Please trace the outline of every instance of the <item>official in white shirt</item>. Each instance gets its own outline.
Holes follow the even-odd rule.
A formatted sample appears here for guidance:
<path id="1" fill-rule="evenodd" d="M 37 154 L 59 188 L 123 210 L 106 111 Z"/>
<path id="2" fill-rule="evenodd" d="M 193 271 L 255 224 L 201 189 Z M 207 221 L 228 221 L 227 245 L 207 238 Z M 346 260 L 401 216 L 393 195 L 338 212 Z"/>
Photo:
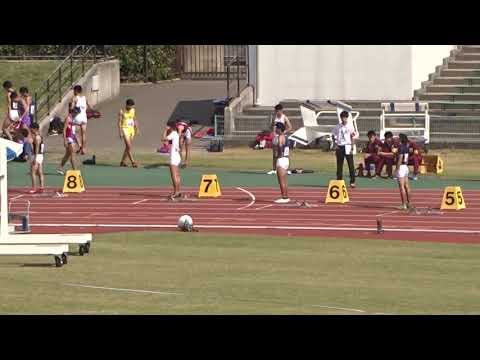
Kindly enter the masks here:
<path id="1" fill-rule="evenodd" d="M 356 135 L 355 130 L 352 124 L 348 122 L 349 113 L 344 111 L 340 114 L 341 122 L 332 129 L 332 134 L 336 149 L 337 171 L 337 180 L 343 180 L 343 169 L 344 159 L 346 158 L 349 169 L 350 179 L 350 187 L 355 187 L 355 170 L 352 150 L 353 146 L 353 139 Z"/>

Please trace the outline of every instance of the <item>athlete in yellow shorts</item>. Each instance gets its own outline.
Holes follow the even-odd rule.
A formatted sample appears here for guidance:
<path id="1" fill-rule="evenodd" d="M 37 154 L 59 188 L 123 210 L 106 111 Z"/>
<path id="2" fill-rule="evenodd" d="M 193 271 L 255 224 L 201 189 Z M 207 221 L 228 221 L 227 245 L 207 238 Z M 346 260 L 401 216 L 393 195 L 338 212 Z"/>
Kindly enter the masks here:
<path id="1" fill-rule="evenodd" d="M 134 168 L 138 167 L 138 166 L 133 159 L 132 150 L 133 139 L 135 135 L 139 134 L 138 123 L 135 116 L 135 102 L 131 99 L 126 100 L 126 108 L 119 111 L 119 120 L 118 124 L 119 126 L 120 138 L 124 140 L 125 146 L 120 166 L 127 167 L 126 160 L 128 156 Z"/>

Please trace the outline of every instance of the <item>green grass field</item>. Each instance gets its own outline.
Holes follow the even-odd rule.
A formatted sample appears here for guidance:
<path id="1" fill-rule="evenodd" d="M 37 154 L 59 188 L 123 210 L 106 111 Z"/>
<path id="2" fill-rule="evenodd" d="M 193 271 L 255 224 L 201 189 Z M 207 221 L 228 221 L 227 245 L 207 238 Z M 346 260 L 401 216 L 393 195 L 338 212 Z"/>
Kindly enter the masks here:
<path id="1" fill-rule="evenodd" d="M 478 282 L 480 247 L 467 245 L 436 244 L 392 241 L 253 236 L 225 236 L 207 233 L 124 233 L 96 236 L 91 253 L 85 257 L 71 256 L 69 265 L 59 269 L 53 267 L 51 258 L 44 257 L 0 257 L 0 313 L 5 314 L 311 314 L 480 314 L 480 286 Z M 112 289 L 89 288 L 81 286 L 93 286 Z M 128 290 L 139 290 L 152 292 L 134 292 Z"/>
<path id="2" fill-rule="evenodd" d="M 9 80 L 13 82 L 14 89 L 18 91 L 20 87 L 25 86 L 29 89 L 32 96 L 35 89 L 47 78 L 49 74 L 53 72 L 58 65 L 60 61 L 0 61 L 0 73 L 2 77 L 2 81 Z M 3 94 L 0 103 L 0 114 L 5 114 L 6 109 L 6 105 Z"/>

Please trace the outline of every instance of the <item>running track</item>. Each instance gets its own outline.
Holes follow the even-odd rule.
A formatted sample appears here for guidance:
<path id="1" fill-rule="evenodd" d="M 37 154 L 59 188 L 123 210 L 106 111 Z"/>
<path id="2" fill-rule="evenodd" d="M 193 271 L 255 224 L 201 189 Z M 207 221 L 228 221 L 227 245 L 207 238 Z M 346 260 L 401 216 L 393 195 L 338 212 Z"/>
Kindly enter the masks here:
<path id="1" fill-rule="evenodd" d="M 45 194 L 26 195 L 25 189 L 9 189 L 9 198 L 14 200 L 12 211 L 21 210 L 24 206 L 21 202 L 28 199 L 31 203 L 30 222 L 34 233 L 73 233 L 84 232 L 99 233 L 133 231 L 153 231 L 176 230 L 177 219 L 185 213 L 193 217 L 196 228 L 201 232 L 244 233 L 255 235 L 265 234 L 289 236 L 312 236 L 381 239 L 392 239 L 435 242 L 451 242 L 480 243 L 480 191 L 468 190 L 463 192 L 467 209 L 456 211 L 438 211 L 444 190 L 414 190 L 413 202 L 417 208 L 436 208 L 435 214 L 413 215 L 395 210 L 399 203 L 398 191 L 394 189 L 349 189 L 350 203 L 324 205 L 326 187 L 290 187 L 292 203 L 281 205 L 272 203 L 280 195 L 277 188 L 253 187 L 248 188 L 222 188 L 222 197 L 215 199 L 196 199 L 196 189 L 186 187 L 184 191 L 189 198 L 176 202 L 166 200 L 171 188 L 89 188 L 83 194 L 68 194 L 64 197 L 58 197 L 55 189 L 49 189 Z M 378 215 L 382 216 L 385 233 L 376 234 L 376 219 Z M 312 207 L 299 206 L 295 200 L 308 202 Z"/>

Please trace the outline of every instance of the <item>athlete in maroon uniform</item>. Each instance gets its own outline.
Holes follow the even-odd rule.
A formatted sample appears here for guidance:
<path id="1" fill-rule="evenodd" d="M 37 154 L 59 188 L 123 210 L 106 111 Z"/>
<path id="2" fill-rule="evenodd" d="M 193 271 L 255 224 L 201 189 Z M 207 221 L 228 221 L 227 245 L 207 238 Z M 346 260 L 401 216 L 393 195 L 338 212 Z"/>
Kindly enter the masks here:
<path id="1" fill-rule="evenodd" d="M 378 167 L 377 174 L 380 175 L 382 171 L 385 164 L 386 164 L 387 172 L 388 177 L 393 178 L 393 165 L 395 161 L 394 145 L 393 134 L 389 131 L 385 133 L 385 139 L 382 143 L 381 147 L 378 153 L 379 157 L 379 162 Z"/>
<path id="2" fill-rule="evenodd" d="M 369 141 L 367 144 L 365 158 L 364 156 L 365 167 L 367 170 L 367 176 L 371 178 L 371 165 L 374 165 L 375 169 L 374 172 L 373 177 L 380 176 L 379 168 L 380 160 L 378 153 L 382 144 L 380 140 L 377 137 L 375 131 L 371 130 L 367 134 Z"/>
<path id="3" fill-rule="evenodd" d="M 421 149 L 420 148 L 416 143 L 416 142 L 409 139 L 408 146 L 409 144 L 409 149 L 408 164 L 409 166 L 413 166 L 414 170 L 413 172 L 413 176 L 410 180 L 416 181 L 419 173 L 419 167 L 422 161 Z"/>

